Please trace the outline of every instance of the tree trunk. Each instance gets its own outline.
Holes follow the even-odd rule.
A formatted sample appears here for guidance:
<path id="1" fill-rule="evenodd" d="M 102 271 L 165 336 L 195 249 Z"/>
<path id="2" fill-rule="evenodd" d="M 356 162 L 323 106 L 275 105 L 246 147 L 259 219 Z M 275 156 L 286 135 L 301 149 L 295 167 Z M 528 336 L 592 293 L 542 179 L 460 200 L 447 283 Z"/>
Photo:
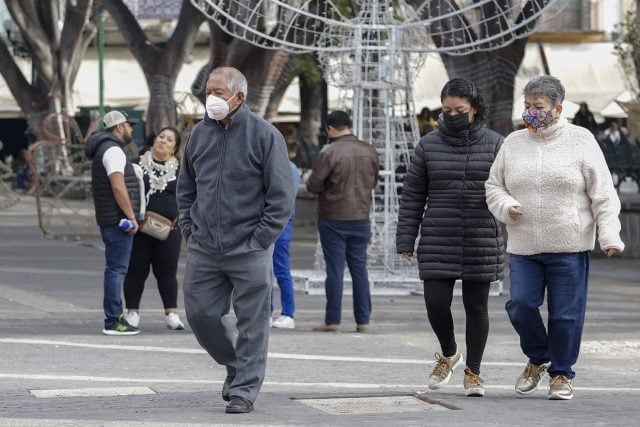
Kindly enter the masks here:
<path id="1" fill-rule="evenodd" d="M 300 86 L 300 109 L 301 111 L 298 132 L 298 145 L 299 143 L 298 157 L 302 168 L 310 168 L 313 160 L 319 149 L 318 134 L 320 130 L 323 98 L 321 81 L 313 82 L 307 82 L 305 78 L 301 75 L 299 78 Z"/>
<path id="2" fill-rule="evenodd" d="M 530 0 L 523 5 L 519 14 L 512 23 L 506 22 L 498 11 L 507 9 L 510 3 L 506 0 L 497 0 L 483 4 L 482 15 L 479 19 L 486 19 L 486 25 L 481 28 L 483 34 L 475 34 L 472 25 L 463 18 L 459 19 L 437 20 L 430 29 L 432 33 L 431 38 L 438 47 L 455 47 L 455 43 L 487 40 L 479 44 L 478 48 L 492 48 L 493 50 L 476 51 L 465 55 L 454 56 L 446 54 L 441 55 L 450 78 L 461 77 L 471 80 L 482 89 L 486 103 L 489 108 L 488 127 L 504 135 L 513 131 L 512 117 L 515 77 L 522 61 L 528 37 L 522 37 L 535 26 L 535 15 L 546 6 L 549 0 Z M 429 17 L 441 16 L 449 14 L 460 16 L 460 11 L 455 3 L 443 0 L 431 1 L 424 12 Z M 523 22 L 527 23 L 512 32 L 492 40 L 491 37 L 498 34 L 502 28 Z M 415 6 L 420 2 L 417 0 L 408 1 Z"/>
<path id="3" fill-rule="evenodd" d="M 513 131 L 512 115 L 514 95 L 515 77 L 523 58 L 527 40 L 520 39 L 507 46 L 493 51 L 476 52 L 468 55 L 460 56 L 441 55 L 450 78 L 463 77 L 473 82 L 481 89 L 488 110 L 487 127 L 505 136 Z"/>
<path id="4" fill-rule="evenodd" d="M 265 114 L 265 119 L 270 120 L 277 116 L 278 112 L 279 106 L 287 90 L 294 78 L 299 74 L 296 65 L 296 59 L 295 55 L 290 55 L 284 66 L 280 77 L 276 83 L 269 99 Z"/>
<path id="5" fill-rule="evenodd" d="M 78 0 L 66 4 L 64 17 L 59 16 L 60 0 L 48 2 L 27 2 L 16 0 L 4 0 L 19 33 L 12 36 L 15 40 L 19 35 L 25 44 L 20 47 L 27 52 L 32 62 L 32 75 L 38 77 L 30 83 L 18 68 L 4 41 L 0 40 L 0 71 L 16 101 L 26 117 L 30 133 L 36 138 L 42 138 L 42 122 L 47 115 L 55 110 L 53 106 L 59 103 L 61 112 L 72 113 L 73 109 L 71 94 L 78 68 L 88 45 L 95 34 L 95 26 L 90 20 L 93 4 L 92 0 Z M 59 134 L 64 133 L 58 129 Z"/>
<path id="6" fill-rule="evenodd" d="M 163 46 L 153 45 L 146 36 L 131 12 L 122 0 L 103 0 L 103 5 L 117 24 L 128 44 L 129 48 L 143 70 L 148 84 L 150 96 L 144 132 L 148 135 L 154 135 L 162 128 L 166 126 L 175 126 L 177 122 L 177 114 L 173 91 L 175 86 L 175 82 L 186 57 L 194 45 L 199 27 L 204 21 L 204 15 L 194 8 L 189 0 L 183 0 L 182 6 L 176 27 L 171 37 Z"/>

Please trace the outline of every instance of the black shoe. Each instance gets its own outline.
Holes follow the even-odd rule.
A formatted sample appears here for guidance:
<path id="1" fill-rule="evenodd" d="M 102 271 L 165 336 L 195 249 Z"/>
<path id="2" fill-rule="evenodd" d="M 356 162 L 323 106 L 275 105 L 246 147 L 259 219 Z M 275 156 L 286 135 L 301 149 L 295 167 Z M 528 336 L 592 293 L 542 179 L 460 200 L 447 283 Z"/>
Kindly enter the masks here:
<path id="1" fill-rule="evenodd" d="M 222 399 L 227 402 L 231 401 L 231 397 L 230 395 L 229 390 L 228 390 L 235 377 L 233 376 L 227 376 L 224 382 L 222 389 Z"/>
<path id="2" fill-rule="evenodd" d="M 105 325 L 104 329 L 102 330 L 103 334 L 113 336 L 125 336 L 136 335 L 140 333 L 139 329 L 130 325 L 126 320 L 123 315 L 120 315 L 116 322 L 109 325 Z"/>
<path id="3" fill-rule="evenodd" d="M 226 413 L 231 413 L 235 414 L 242 413 L 250 413 L 253 409 L 253 405 L 250 401 L 245 398 L 238 396 L 231 396 L 231 399 L 225 410 Z"/>

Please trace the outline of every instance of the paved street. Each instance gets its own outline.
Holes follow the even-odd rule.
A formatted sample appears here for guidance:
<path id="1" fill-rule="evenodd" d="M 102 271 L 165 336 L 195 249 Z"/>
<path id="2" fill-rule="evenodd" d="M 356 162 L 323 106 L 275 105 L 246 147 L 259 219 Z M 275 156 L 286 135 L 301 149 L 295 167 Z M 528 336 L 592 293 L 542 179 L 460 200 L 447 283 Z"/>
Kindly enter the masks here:
<path id="1" fill-rule="evenodd" d="M 83 426 L 266 425 L 408 426 L 429 425 L 456 426 L 469 425 L 639 425 L 640 419 L 640 260 L 595 258 L 592 263 L 589 299 L 582 352 L 576 368 L 575 396 L 573 401 L 546 401 L 546 385 L 531 397 L 519 397 L 512 387 L 525 362 L 503 308 L 507 295 L 490 298 L 491 331 L 482 370 L 488 394 L 483 398 L 465 398 L 461 371 L 455 372 L 449 386 L 437 392 L 427 390 L 426 379 L 437 348 L 435 337 L 428 326 L 422 296 L 374 296 L 371 334 L 356 334 L 349 297 L 344 297 L 343 333 L 312 333 L 311 326 L 323 321 L 324 296 L 297 294 L 296 331 L 272 330 L 267 377 L 254 412 L 244 415 L 225 415 L 220 391 L 226 372 L 201 350 L 190 331 L 169 331 L 164 324 L 160 299 L 153 278 L 147 284 L 141 315 L 141 334 L 133 337 L 109 337 L 102 335 L 102 285 L 103 253 L 94 242 L 68 242 L 43 238 L 38 230 L 34 198 L 24 197 L 21 203 L 0 213 L 0 426 Z M 316 231 L 305 227 L 294 232 L 293 268 L 312 269 Z M 464 353 L 464 317 L 461 298 L 454 298 L 454 312 L 459 346 Z M 178 311 L 184 316 L 181 296 Z"/>

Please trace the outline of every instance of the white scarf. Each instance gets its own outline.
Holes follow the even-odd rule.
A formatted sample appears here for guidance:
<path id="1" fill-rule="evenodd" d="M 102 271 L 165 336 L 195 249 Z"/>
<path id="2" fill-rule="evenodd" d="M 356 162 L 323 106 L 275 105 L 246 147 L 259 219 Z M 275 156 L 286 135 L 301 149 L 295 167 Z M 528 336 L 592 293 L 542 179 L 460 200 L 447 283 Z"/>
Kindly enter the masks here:
<path id="1" fill-rule="evenodd" d="M 150 188 L 146 195 L 147 203 L 148 204 L 150 196 L 155 193 L 164 191 L 167 187 L 168 183 L 176 179 L 176 174 L 179 164 L 178 160 L 173 156 L 163 164 L 156 161 L 152 158 L 151 150 L 149 151 L 142 156 L 141 155 L 140 164 L 145 174 L 149 177 Z"/>

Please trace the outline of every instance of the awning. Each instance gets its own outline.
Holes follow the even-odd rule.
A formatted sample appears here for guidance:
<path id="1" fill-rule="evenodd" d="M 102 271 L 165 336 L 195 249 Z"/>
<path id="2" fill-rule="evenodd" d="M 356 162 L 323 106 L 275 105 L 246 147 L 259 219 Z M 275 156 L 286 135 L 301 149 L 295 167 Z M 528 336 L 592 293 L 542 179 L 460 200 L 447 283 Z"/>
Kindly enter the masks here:
<path id="1" fill-rule="evenodd" d="M 599 42 L 597 43 L 543 43 L 542 47 L 546 56 L 550 74 L 560 79 L 566 90 L 565 100 L 578 104 L 585 101 L 593 113 L 609 118 L 609 113 L 613 112 L 610 104 L 626 91 L 625 78 L 624 73 L 614 52 L 614 44 L 609 42 Z M 516 97 L 522 94 L 522 90 L 528 81 L 536 76 L 545 74 L 538 43 L 529 43 L 516 79 L 515 92 Z M 569 115 L 570 110 L 565 102 L 564 116 L 571 118 L 573 114 Z"/>

